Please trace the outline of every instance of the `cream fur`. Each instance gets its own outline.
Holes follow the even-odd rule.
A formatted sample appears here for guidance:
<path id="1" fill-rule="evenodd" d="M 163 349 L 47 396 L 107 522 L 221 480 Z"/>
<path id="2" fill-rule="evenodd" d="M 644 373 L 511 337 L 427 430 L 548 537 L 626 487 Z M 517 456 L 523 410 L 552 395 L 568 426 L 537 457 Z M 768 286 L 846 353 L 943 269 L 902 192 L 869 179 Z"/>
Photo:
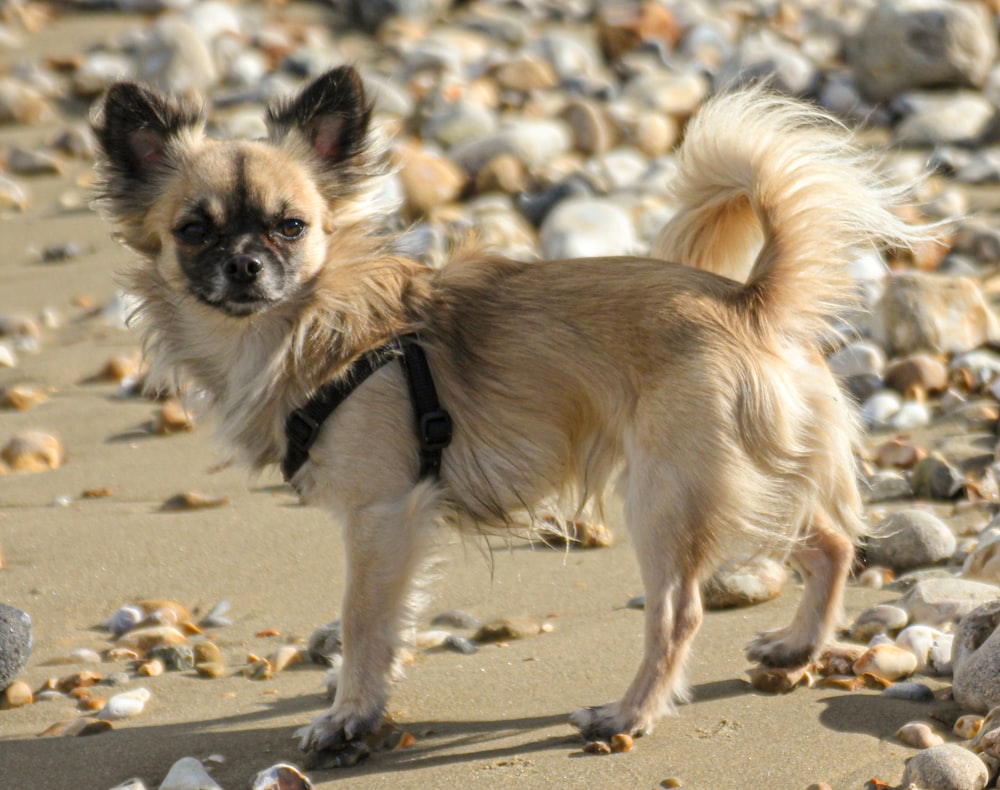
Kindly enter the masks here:
<path id="1" fill-rule="evenodd" d="M 121 209 L 109 212 L 123 234 L 141 232 L 150 254 L 129 280 L 142 305 L 138 322 L 158 369 L 177 370 L 208 393 L 224 439 L 257 467 L 279 462 L 284 452 L 283 421 L 319 384 L 340 374 L 354 357 L 398 333 L 419 331 L 443 402 L 455 421 L 455 440 L 445 452 L 441 481 L 417 481 L 418 460 L 411 408 L 402 375 L 394 365 L 381 369 L 335 412 L 294 483 L 305 500 L 327 508 L 343 528 L 349 573 L 343 610 L 345 651 L 332 709 L 303 733 L 303 748 L 326 753 L 350 752 L 381 718 L 398 665 L 398 645 L 413 619 L 413 586 L 428 558 L 435 525 L 445 520 L 473 529 L 504 529 L 555 496 L 578 508 L 598 500 L 613 481 L 620 489 L 646 592 L 645 654 L 621 701 L 575 712 L 573 721 L 587 739 L 647 731 L 683 692 L 683 663 L 702 616 L 698 582 L 728 540 L 748 536 L 789 547 L 807 582 L 803 603 L 791 627 L 763 635 L 748 648 L 752 658 L 783 666 L 808 661 L 832 634 L 856 539 L 864 532 L 852 452 L 857 435 L 852 413 L 817 350 L 820 336 L 853 296 L 845 265 L 853 247 L 875 243 L 904 246 L 924 237 L 891 213 L 901 194 L 882 183 L 842 130 L 815 109 L 756 89 L 711 100 L 689 127 L 681 155 L 677 192 L 683 208 L 662 232 L 653 257 L 524 263 L 469 249 L 438 271 L 395 256 L 365 215 L 363 194 L 332 196 L 328 182 L 302 200 L 317 250 L 294 297 L 255 315 L 234 319 L 194 301 L 171 273 L 169 242 L 171 201 L 182 202 L 192 179 L 184 170 L 196 160 L 199 174 L 239 150 L 255 172 L 316 179 L 316 165 L 295 129 L 275 129 L 269 144 L 218 143 L 206 160 L 200 140 L 175 145 L 176 172 L 161 184 L 158 208 L 123 222 Z M 222 175 L 215 189 L 230 188 Z"/>

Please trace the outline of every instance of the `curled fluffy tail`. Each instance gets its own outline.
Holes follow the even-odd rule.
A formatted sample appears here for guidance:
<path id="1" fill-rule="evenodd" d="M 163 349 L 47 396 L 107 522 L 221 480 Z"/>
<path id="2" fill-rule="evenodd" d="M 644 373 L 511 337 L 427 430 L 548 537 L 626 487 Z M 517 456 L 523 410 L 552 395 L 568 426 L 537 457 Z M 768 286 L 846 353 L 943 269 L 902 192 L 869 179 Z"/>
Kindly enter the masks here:
<path id="1" fill-rule="evenodd" d="M 653 248 L 653 256 L 703 269 L 745 282 L 744 305 L 754 323 L 788 335 L 814 337 L 828 327 L 831 320 L 854 302 L 855 293 L 847 265 L 858 247 L 882 245 L 906 248 L 929 237 L 925 230 L 911 227 L 892 211 L 903 202 L 907 190 L 889 185 L 870 156 L 859 150 L 843 127 L 816 107 L 756 87 L 712 98 L 689 124 L 678 158 L 679 170 L 673 187 L 681 208 L 660 232 Z"/>

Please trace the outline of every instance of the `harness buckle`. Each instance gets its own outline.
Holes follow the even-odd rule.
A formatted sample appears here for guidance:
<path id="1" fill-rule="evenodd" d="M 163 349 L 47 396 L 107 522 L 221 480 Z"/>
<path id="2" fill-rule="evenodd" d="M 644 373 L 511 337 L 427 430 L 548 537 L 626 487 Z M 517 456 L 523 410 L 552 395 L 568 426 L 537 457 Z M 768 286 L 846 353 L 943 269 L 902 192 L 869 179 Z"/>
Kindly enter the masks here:
<path id="1" fill-rule="evenodd" d="M 450 444 L 452 437 L 452 421 L 450 415 L 441 409 L 420 414 L 419 435 L 421 449 L 425 451 L 441 451 Z"/>
<path id="2" fill-rule="evenodd" d="M 322 424 L 301 407 L 292 411 L 289 415 L 286 422 L 286 434 L 290 442 L 300 447 L 308 448 L 314 443 L 319 433 Z"/>

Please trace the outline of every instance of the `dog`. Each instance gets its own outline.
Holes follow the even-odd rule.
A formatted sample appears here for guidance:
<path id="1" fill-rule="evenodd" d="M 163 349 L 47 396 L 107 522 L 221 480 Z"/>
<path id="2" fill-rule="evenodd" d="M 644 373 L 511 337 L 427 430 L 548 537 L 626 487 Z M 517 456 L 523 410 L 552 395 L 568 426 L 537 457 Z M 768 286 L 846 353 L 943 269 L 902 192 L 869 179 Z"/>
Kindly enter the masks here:
<path id="1" fill-rule="evenodd" d="M 570 719 L 587 741 L 646 732 L 685 695 L 682 667 L 703 615 L 698 584 L 723 547 L 738 539 L 782 548 L 804 579 L 804 596 L 790 626 L 759 635 L 746 650 L 751 661 L 790 667 L 810 661 L 834 633 L 855 546 L 865 531 L 854 457 L 858 434 L 853 412 L 824 362 L 821 345 L 856 298 L 847 265 L 858 246 L 910 247 L 926 235 L 896 216 L 906 193 L 888 183 L 838 124 L 816 108 L 756 87 L 711 98 L 687 125 L 674 185 L 679 207 L 657 238 L 652 256 L 518 262 L 469 245 L 437 270 L 407 257 L 382 223 L 375 196 L 392 165 L 371 124 L 372 108 L 356 71 L 340 66 L 267 109 L 264 140 L 220 140 L 206 136 L 203 108 L 129 81 L 111 84 L 92 122 L 99 149 L 97 206 L 140 261 L 126 274 L 153 377 L 173 375 L 204 392 L 223 439 L 254 469 L 280 464 L 304 501 L 325 507 L 342 527 L 348 568 L 342 613 L 344 648 L 332 708 L 303 731 L 302 749 L 331 756 L 350 754 L 381 724 L 406 635 L 414 623 L 415 582 L 425 570 L 439 523 L 480 531 L 506 530 L 557 497 L 582 509 L 616 484 L 645 589 L 644 656 L 621 700 L 575 711 Z M 346 385 L 335 412 L 312 422 L 294 465 L 289 421 L 329 385 Z M 430 384 L 431 399 L 419 402 L 421 382 Z"/>

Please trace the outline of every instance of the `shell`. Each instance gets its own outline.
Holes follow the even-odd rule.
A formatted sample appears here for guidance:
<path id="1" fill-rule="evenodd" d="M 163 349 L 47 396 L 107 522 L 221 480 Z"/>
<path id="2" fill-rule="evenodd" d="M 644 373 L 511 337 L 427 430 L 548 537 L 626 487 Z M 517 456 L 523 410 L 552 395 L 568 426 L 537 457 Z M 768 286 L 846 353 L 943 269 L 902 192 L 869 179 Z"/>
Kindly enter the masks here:
<path id="1" fill-rule="evenodd" d="M 137 674 L 141 676 L 150 677 L 156 677 L 162 675 L 166 669 L 163 661 L 158 658 L 153 658 L 140 663 L 137 669 Z"/>
<path id="2" fill-rule="evenodd" d="M 226 668 L 223 663 L 215 661 L 204 661 L 195 664 L 195 670 L 199 676 L 206 678 L 218 678 L 224 676 L 226 672 Z"/>
<path id="3" fill-rule="evenodd" d="M 113 721 L 136 716 L 143 712 L 146 703 L 151 697 L 150 691 L 143 686 L 129 691 L 120 693 L 110 698 L 98 715 L 100 720 Z"/>
<path id="4" fill-rule="evenodd" d="M 92 717 L 81 717 L 73 720 L 58 722 L 39 733 L 39 737 L 81 736 L 99 734 L 115 728 L 111 721 L 103 720 Z"/>
<path id="5" fill-rule="evenodd" d="M 250 781 L 248 785 L 248 790 L 310 790 L 313 786 L 310 780 L 300 769 L 293 765 L 285 763 L 279 763 L 256 774 Z"/>
<path id="6" fill-rule="evenodd" d="M 12 683 L 5 689 L 0 696 L 0 710 L 4 710 L 22 707 L 32 704 L 35 700 L 30 686 L 25 682 L 20 680 Z"/>
<path id="7" fill-rule="evenodd" d="M 25 411 L 46 401 L 47 397 L 45 393 L 36 388 L 24 385 L 14 385 L 0 389 L 0 408 L 21 411 Z"/>
<path id="8" fill-rule="evenodd" d="M 611 748 L 609 744 L 603 741 L 593 741 L 588 743 L 583 747 L 583 751 L 587 753 L 604 755 L 611 754 Z"/>
<path id="9" fill-rule="evenodd" d="M 194 429 L 195 425 L 191 416 L 178 399 L 172 397 L 164 403 L 157 414 L 154 426 L 154 432 L 158 435 L 164 436 L 180 432 L 190 431 Z"/>
<path id="10" fill-rule="evenodd" d="M 212 779 L 200 761 L 192 757 L 184 757 L 174 763 L 171 767 L 167 775 L 159 786 L 159 790 L 221 790 L 221 786 Z"/>
<path id="11" fill-rule="evenodd" d="M 852 667 L 856 675 L 870 674 L 891 682 L 911 674 L 918 669 L 918 658 L 910 651 L 895 645 L 888 645 L 884 644 L 871 647 Z"/>
<path id="12" fill-rule="evenodd" d="M 776 694 L 788 692 L 800 685 L 810 685 L 812 680 L 807 666 L 787 668 L 759 666 L 750 671 L 750 681 L 753 688 L 768 693 Z"/>
<path id="13" fill-rule="evenodd" d="M 925 722 L 914 721 L 903 725 L 895 734 L 903 743 L 920 749 L 924 749 L 944 743 L 944 739 L 935 729 Z"/>
<path id="14" fill-rule="evenodd" d="M 61 677 L 56 682 L 56 688 L 64 693 L 68 693 L 78 688 L 83 688 L 92 686 L 101 681 L 102 677 L 100 673 L 90 670 L 82 670 L 82 671 Z"/>
<path id="15" fill-rule="evenodd" d="M 26 431 L 11 438 L 0 451 L 0 457 L 13 471 L 32 472 L 41 472 L 59 468 L 64 460 L 64 450 L 59 440 L 53 435 L 40 431 Z"/>
<path id="16" fill-rule="evenodd" d="M 613 736 L 610 744 L 612 752 L 621 753 L 628 752 L 633 748 L 634 742 L 632 737 L 624 732 Z"/>
<path id="17" fill-rule="evenodd" d="M 303 661 L 301 652 L 298 648 L 292 645 L 284 645 L 268 657 L 268 660 L 274 673 L 280 672 L 293 664 Z"/>
<path id="18" fill-rule="evenodd" d="M 119 637 L 136 626 L 144 617 L 144 613 L 139 607 L 131 605 L 121 606 L 104 624 L 116 637 Z"/>
<path id="19" fill-rule="evenodd" d="M 176 645 L 183 644 L 186 640 L 186 636 L 174 626 L 153 626 L 149 627 L 134 629 L 122 635 L 118 640 L 118 646 L 131 647 L 144 652 L 161 645 Z"/>
<path id="20" fill-rule="evenodd" d="M 224 616 L 231 609 L 231 602 L 224 600 L 215 604 L 205 616 L 199 621 L 199 625 L 205 628 L 214 628 L 227 627 L 233 624 L 232 620 Z"/>
<path id="21" fill-rule="evenodd" d="M 196 492 L 185 492 L 173 496 L 166 500 L 160 508 L 167 512 L 196 510 L 220 507 L 230 504 L 228 498 L 207 495 Z"/>
<path id="22" fill-rule="evenodd" d="M 419 648 L 435 648 L 444 646 L 452 635 L 450 632 L 442 629 L 418 632 L 415 637 L 415 646 Z"/>
<path id="23" fill-rule="evenodd" d="M 936 639 L 943 636 L 943 632 L 926 625 L 911 625 L 899 632 L 895 640 L 896 646 L 909 651 L 917 660 L 917 670 L 926 668 L 931 649 Z"/>

